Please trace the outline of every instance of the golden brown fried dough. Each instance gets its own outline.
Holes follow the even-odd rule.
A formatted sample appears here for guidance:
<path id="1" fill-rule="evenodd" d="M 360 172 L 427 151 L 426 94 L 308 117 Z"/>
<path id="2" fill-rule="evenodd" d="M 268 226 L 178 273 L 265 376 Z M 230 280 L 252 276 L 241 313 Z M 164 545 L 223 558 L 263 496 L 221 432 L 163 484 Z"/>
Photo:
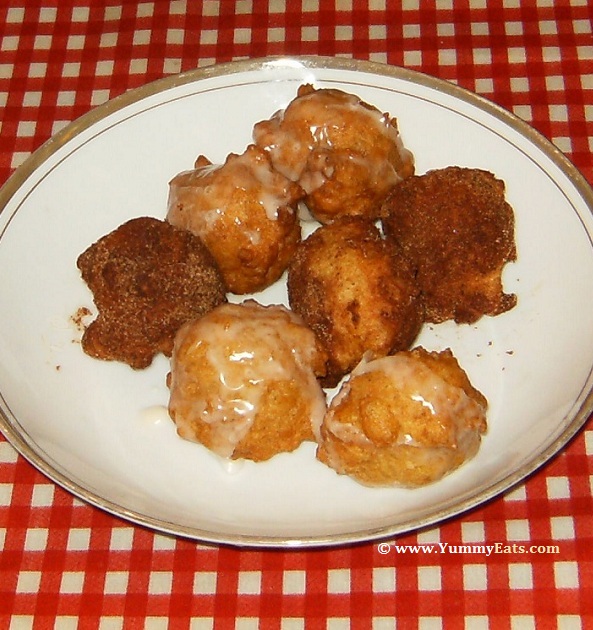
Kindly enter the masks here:
<path id="1" fill-rule="evenodd" d="M 346 217 L 319 228 L 300 245 L 290 266 L 287 279 L 289 304 L 316 333 L 329 355 L 327 376 L 323 380 L 324 385 L 333 386 L 360 361 L 365 353 L 374 358 L 409 347 L 417 335 L 423 320 L 422 310 L 411 266 L 395 244 L 382 238 L 380 231 L 371 221 L 358 217 Z"/>
<path id="2" fill-rule="evenodd" d="M 394 184 L 414 173 L 414 162 L 412 154 L 404 148 L 394 119 L 351 94 L 335 89 L 316 89 L 310 85 L 304 85 L 299 88 L 296 98 L 285 108 L 270 119 L 256 123 L 253 133 L 254 142 L 269 153 L 275 169 L 299 184 L 307 193 L 305 201 L 310 211 L 319 221 L 326 223 L 345 215 L 378 216 L 381 201 Z"/>
<path id="3" fill-rule="evenodd" d="M 82 347 L 86 353 L 96 358 L 122 361 L 137 369 L 148 367 L 158 352 L 171 355 L 175 333 L 184 322 L 200 316 L 226 300 L 226 290 L 219 271 L 212 257 L 198 238 L 187 231 L 176 228 L 163 221 L 148 217 L 140 217 L 127 222 L 92 245 L 78 257 L 77 264 L 92 293 L 99 314 L 83 334 Z"/>
<path id="4" fill-rule="evenodd" d="M 472 385 L 450 350 L 437 353 L 418 348 L 359 365 L 332 401 L 321 428 L 321 439 L 317 454 L 318 459 L 341 474 L 349 475 L 364 485 L 418 487 L 438 480 L 474 456 L 479 448 L 482 434 L 486 431 L 486 399 Z"/>
<path id="5" fill-rule="evenodd" d="M 484 315 L 498 315 L 516 306 L 516 296 L 503 293 L 501 276 L 504 265 L 516 259 L 513 210 L 505 200 L 505 187 L 503 182 L 487 171 L 456 167 L 449 167 L 410 178 L 395 187 L 385 202 L 383 224 L 385 233 L 399 244 L 418 269 L 417 279 L 423 295 L 427 321 L 436 323 L 451 319 L 459 323 L 472 323 Z"/>
<path id="6" fill-rule="evenodd" d="M 189 230 L 201 238 L 217 261 L 229 291 L 238 294 L 252 293 L 262 290 L 277 280 L 284 271 L 301 237 L 301 232 L 297 214 L 297 204 L 303 193 L 299 186 L 273 170 L 268 155 L 251 144 L 242 155 L 230 154 L 223 165 L 212 165 L 203 155 L 197 160 L 195 169 L 178 174 L 170 183 L 167 220 L 172 224 Z"/>
<path id="7" fill-rule="evenodd" d="M 304 441 L 317 439 L 326 407 L 324 393 L 315 376 L 325 369 L 325 356 L 311 330 L 307 328 L 299 317 L 283 306 L 262 306 L 251 299 L 241 304 L 229 304 L 221 306 L 195 322 L 186 324 L 177 335 L 171 363 L 169 412 L 181 437 L 198 442 L 225 458 L 263 461 L 281 452 L 293 451 Z"/>

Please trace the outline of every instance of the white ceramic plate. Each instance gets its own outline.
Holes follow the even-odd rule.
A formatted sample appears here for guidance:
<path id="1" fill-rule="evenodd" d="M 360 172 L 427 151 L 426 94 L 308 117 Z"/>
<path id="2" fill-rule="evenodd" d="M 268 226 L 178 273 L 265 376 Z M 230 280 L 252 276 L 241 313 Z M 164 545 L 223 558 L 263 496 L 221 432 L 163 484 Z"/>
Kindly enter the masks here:
<path id="1" fill-rule="evenodd" d="M 168 78 L 121 96 L 71 124 L 37 151 L 9 180 L 0 193 L 0 359 L 1 429 L 9 441 L 43 473 L 79 497 L 114 514 L 161 531 L 210 542 L 265 546 L 308 546 L 351 542 L 391 536 L 449 518 L 506 490 L 555 454 L 583 425 L 592 410 L 593 314 L 593 193 L 576 169 L 547 141 L 518 119 L 479 97 L 440 80 L 398 68 L 348 60 L 317 58 L 274 58 L 221 65 Z M 451 347 L 473 382 L 490 400 L 489 431 L 476 458 L 440 482 L 419 490 L 366 488 L 316 462 L 312 443 L 259 465 L 249 462 L 229 472 L 204 447 L 181 440 L 163 410 L 168 398 L 165 380 L 169 361 L 160 356 L 148 370 L 136 372 L 121 364 L 96 361 L 83 354 L 79 343 L 81 332 L 71 319 L 80 306 L 94 306 L 75 264 L 77 256 L 91 243 L 134 215 L 165 216 L 169 178 L 190 166 L 200 152 L 219 162 L 230 152 L 241 152 L 250 141 L 252 125 L 288 104 L 302 82 L 349 91 L 397 117 L 404 142 L 416 155 L 417 173 L 453 164 L 488 169 L 504 180 L 516 215 L 517 262 L 505 268 L 505 290 L 519 294 L 516 309 L 467 327 L 447 324 L 425 328 L 417 342 L 431 349 Z M 255 297 L 265 303 L 286 301 L 283 282 Z"/>

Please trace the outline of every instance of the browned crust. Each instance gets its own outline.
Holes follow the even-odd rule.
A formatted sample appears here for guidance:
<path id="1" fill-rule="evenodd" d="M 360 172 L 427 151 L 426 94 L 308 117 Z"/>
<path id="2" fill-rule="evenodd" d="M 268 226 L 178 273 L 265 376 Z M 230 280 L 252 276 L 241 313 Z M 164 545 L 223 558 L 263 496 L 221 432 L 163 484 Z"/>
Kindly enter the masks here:
<path id="1" fill-rule="evenodd" d="M 360 361 L 367 351 L 372 356 L 383 356 L 393 351 L 408 348 L 418 334 L 422 321 L 422 311 L 413 272 L 408 262 L 396 245 L 383 239 L 378 229 L 372 222 L 360 217 L 346 217 L 318 229 L 301 244 L 289 268 L 287 281 L 289 304 L 315 332 L 328 353 L 328 374 L 322 381 L 325 386 L 333 386 Z"/>
<path id="2" fill-rule="evenodd" d="M 85 331 L 82 340 L 83 351 L 96 358 L 122 361 L 137 369 L 148 367 L 158 352 L 170 355 L 177 330 L 186 321 L 204 314 L 217 305 L 226 301 L 226 290 L 217 267 L 208 251 L 197 237 L 186 231 L 174 227 L 164 221 L 148 217 L 141 217 L 130 220 L 100 239 L 80 255 L 77 261 L 82 277 L 92 291 L 98 315 Z"/>
<path id="3" fill-rule="evenodd" d="M 424 298 L 427 321 L 436 323 L 451 319 L 459 323 L 472 323 L 484 315 L 499 315 L 515 306 L 517 296 L 503 292 L 501 276 L 504 265 L 516 259 L 513 210 L 505 199 L 505 187 L 503 182 L 487 171 L 453 166 L 409 178 L 393 188 L 383 207 L 385 233 L 399 244 L 418 269 L 417 278 Z"/>

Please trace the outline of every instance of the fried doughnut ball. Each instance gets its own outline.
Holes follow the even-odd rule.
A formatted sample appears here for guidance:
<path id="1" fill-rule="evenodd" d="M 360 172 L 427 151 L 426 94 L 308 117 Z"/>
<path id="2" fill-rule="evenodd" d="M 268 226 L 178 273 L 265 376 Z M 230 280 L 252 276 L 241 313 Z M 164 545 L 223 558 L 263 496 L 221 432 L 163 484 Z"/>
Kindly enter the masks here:
<path id="1" fill-rule="evenodd" d="M 348 475 L 364 485 L 418 487 L 438 480 L 475 455 L 487 426 L 486 418 L 487 400 L 472 385 L 450 350 L 431 352 L 418 348 L 359 365 L 332 401 L 321 428 L 321 439 L 317 453 L 318 459 L 341 474 Z"/>
<path id="2" fill-rule="evenodd" d="M 314 335 L 296 315 L 283 306 L 263 306 L 252 300 L 243 303 L 223 305 L 197 321 L 185 325 L 178 333 L 171 363 L 169 412 L 181 437 L 200 443 L 224 458 L 264 461 L 281 452 L 292 452 L 305 440 L 317 440 L 320 425 L 326 409 L 325 396 L 315 376 L 324 370 L 325 358 Z"/>
<path id="3" fill-rule="evenodd" d="M 414 173 L 413 155 L 404 147 L 398 131 L 396 120 L 353 95 L 336 89 L 317 89 L 307 84 L 300 87 L 296 96 L 285 109 L 278 112 L 270 119 L 256 123 L 253 132 L 254 143 L 269 152 L 274 168 L 298 184 L 307 192 L 305 203 L 315 218 L 324 223 L 345 215 L 378 216 L 381 201 L 393 185 Z"/>
<path id="4" fill-rule="evenodd" d="M 472 323 L 484 315 L 498 315 L 514 307 L 517 300 L 516 295 L 503 293 L 501 276 L 504 265 L 516 259 L 513 209 L 505 200 L 505 187 L 503 182 L 487 171 L 453 166 L 410 178 L 395 187 L 384 204 L 383 228 L 386 234 L 397 241 L 418 269 L 417 279 L 422 292 L 426 311 L 426 321 L 437 323 L 453 318 L 457 323 Z"/>
<path id="5" fill-rule="evenodd" d="M 325 386 L 335 386 L 344 375 L 357 365 L 365 354 L 375 358 L 409 347 L 416 337 L 423 321 L 423 313 L 412 268 L 396 244 L 383 238 L 374 223 L 361 217 L 346 217 L 320 227 L 301 243 L 289 268 L 287 282 L 289 304 L 316 333 L 329 355 L 327 375 L 322 379 Z"/>
<path id="6" fill-rule="evenodd" d="M 136 369 L 148 367 L 157 353 L 171 354 L 174 336 L 182 324 L 198 317 L 226 301 L 226 289 L 219 271 L 210 253 L 197 237 L 186 231 L 174 227 L 164 221 L 148 217 L 139 217 L 125 223 L 93 244 L 78 257 L 77 264 L 84 280 L 92 291 L 98 314 L 96 318 L 86 329 L 82 338 L 82 349 L 91 356 L 102 359 L 123 361 Z"/>
<path id="7" fill-rule="evenodd" d="M 167 220 L 172 224 L 189 230 L 201 238 L 217 261 L 229 290 L 237 294 L 253 293 L 262 290 L 278 279 L 284 271 L 301 237 L 301 230 L 297 214 L 297 204 L 303 193 L 299 186 L 273 170 L 267 154 L 251 144 L 242 155 L 230 154 L 223 165 L 213 165 L 203 156 L 198 157 L 194 170 L 179 173 L 170 183 Z"/>

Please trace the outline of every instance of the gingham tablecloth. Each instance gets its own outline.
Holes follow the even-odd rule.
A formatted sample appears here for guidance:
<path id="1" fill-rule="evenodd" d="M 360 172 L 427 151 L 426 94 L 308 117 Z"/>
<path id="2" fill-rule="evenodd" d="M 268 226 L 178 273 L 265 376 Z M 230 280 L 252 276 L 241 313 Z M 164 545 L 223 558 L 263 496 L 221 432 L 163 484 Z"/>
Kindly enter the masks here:
<path id="1" fill-rule="evenodd" d="M 399 537 L 386 554 L 374 543 L 318 550 L 247 550 L 203 545 L 148 531 L 82 503 L 39 473 L 0 436 L 0 628 L 148 628 L 329 628 L 333 630 L 352 628 L 593 628 L 593 427 L 589 423 L 563 452 L 511 492 L 442 525 Z M 555 143 L 593 184 L 593 7 L 585 0 L 460 0 L 416 1 L 302 0 L 182 0 L 146 2 L 24 0 L 0 7 L 0 183 L 50 136 L 90 109 L 129 89 L 170 74 L 218 62 L 280 54 L 314 54 L 360 58 L 413 68 L 454 82 L 487 97 L 524 118 Z M 467 553 L 474 545 L 499 543 L 497 554 Z M 427 553 L 430 544 L 446 543 L 446 552 Z M 535 545 L 537 553 L 519 553 Z"/>

